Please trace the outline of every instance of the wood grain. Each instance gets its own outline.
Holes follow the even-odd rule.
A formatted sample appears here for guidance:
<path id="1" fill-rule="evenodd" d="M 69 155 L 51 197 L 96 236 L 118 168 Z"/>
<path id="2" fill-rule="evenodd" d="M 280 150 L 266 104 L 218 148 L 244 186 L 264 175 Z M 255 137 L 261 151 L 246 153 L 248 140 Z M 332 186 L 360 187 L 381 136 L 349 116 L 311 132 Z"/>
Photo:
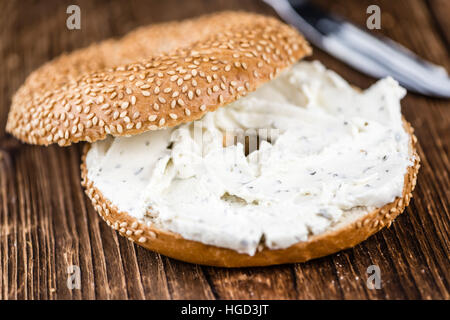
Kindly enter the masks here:
<path id="1" fill-rule="evenodd" d="M 65 148 L 22 145 L 4 132 L 11 97 L 31 71 L 57 55 L 111 36 L 119 36 L 140 25 L 183 18 L 223 9 L 240 9 L 275 14 L 260 1 L 241 0 L 225 1 L 102 1 L 98 0 L 70 1 L 2 1 L 0 6 L 0 299 L 449 299 L 450 264 L 449 215 L 450 184 L 449 173 L 450 121 L 450 105 L 448 101 L 427 98 L 409 93 L 403 102 L 403 113 L 416 129 L 422 166 L 413 200 L 404 214 L 398 218 L 390 229 L 385 229 L 356 247 L 334 255 L 301 264 L 259 268 L 231 269 L 197 266 L 173 260 L 146 250 L 121 237 L 101 220 L 88 202 L 80 185 L 80 146 Z M 448 19 L 450 7 L 446 0 L 325 1 L 319 0 L 319 4 L 344 16 L 361 26 L 365 25 L 367 6 L 376 2 L 382 10 L 382 29 L 375 32 L 391 37 L 430 61 L 443 65 L 450 71 L 449 47 L 450 29 Z M 355 71 L 316 48 L 313 59 L 318 59 L 356 85 L 366 87 L 375 81 Z M 82 30 L 70 31 L 65 27 L 66 7 L 75 1 L 82 9 Z M 376 264 L 381 268 L 382 290 L 369 290 L 366 285 L 368 265 Z M 81 290 L 71 290 L 66 286 L 69 265 L 78 265 L 82 271 Z"/>

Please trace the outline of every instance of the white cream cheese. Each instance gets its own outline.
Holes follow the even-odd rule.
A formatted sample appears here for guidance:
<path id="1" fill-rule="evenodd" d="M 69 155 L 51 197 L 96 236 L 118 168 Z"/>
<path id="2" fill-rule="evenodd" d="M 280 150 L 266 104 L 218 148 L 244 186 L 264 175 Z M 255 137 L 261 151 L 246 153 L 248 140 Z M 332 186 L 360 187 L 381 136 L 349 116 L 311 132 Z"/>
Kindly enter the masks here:
<path id="1" fill-rule="evenodd" d="M 272 249 L 285 248 L 297 242 L 306 240 L 310 235 L 323 233 L 340 219 L 344 213 L 356 209 L 368 211 L 391 202 L 402 193 L 405 172 L 412 162 L 409 150 L 409 137 L 403 128 L 399 101 L 406 93 L 391 77 L 381 80 L 365 91 L 357 91 L 338 75 L 317 62 L 300 62 L 278 77 L 247 96 L 223 108 L 207 114 L 202 120 L 173 128 L 149 132 L 132 137 L 114 138 L 94 143 L 87 156 L 88 179 L 120 210 L 140 219 L 151 221 L 159 228 L 178 233 L 185 238 L 253 255 L 261 243 Z M 261 141 L 259 148 L 246 156 L 242 143 L 229 143 L 228 147 L 223 147 L 223 133 L 231 131 L 259 132 L 261 137 L 268 132 L 268 141 Z"/>

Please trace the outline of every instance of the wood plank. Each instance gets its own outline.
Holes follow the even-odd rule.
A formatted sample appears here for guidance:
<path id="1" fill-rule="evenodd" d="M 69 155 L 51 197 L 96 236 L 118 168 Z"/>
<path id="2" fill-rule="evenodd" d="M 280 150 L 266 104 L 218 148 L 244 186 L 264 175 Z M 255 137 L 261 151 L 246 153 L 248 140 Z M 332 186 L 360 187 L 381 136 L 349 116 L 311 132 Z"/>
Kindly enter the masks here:
<path id="1" fill-rule="evenodd" d="M 259 268 L 229 269 L 224 268 L 202 267 L 207 275 L 218 298 L 223 299 L 294 299 L 298 298 L 298 288 L 294 277 L 291 270 L 292 266 L 271 266 L 273 267 Z"/>
<path id="2" fill-rule="evenodd" d="M 57 55 L 112 36 L 119 36 L 140 25 L 183 18 L 224 9 L 241 9 L 270 14 L 274 11 L 260 1 L 244 0 L 216 1 L 199 0 L 183 1 L 121 1 L 83 0 L 77 1 L 82 9 L 82 31 L 68 31 L 65 27 L 65 9 L 72 1 L 49 0 L 44 2 L 25 0 L 20 2 L 0 1 L 0 59 L 5 62 L 0 64 L 0 299 L 311 299 L 449 299 L 450 265 L 449 213 L 450 191 L 449 166 L 450 128 L 450 106 L 448 101 L 426 98 L 410 93 L 402 103 L 405 117 L 416 129 L 422 166 L 413 200 L 407 210 L 390 228 L 382 231 L 356 247 L 331 256 L 300 264 L 258 268 L 229 269 L 199 266 L 176 261 L 146 250 L 121 237 L 100 219 L 81 189 L 79 169 L 81 146 L 62 148 L 55 146 L 47 148 L 22 145 L 3 131 L 12 95 L 31 71 Z M 374 33 L 387 35 L 428 59 L 450 69 L 450 60 L 448 55 L 449 27 L 446 14 L 447 2 L 443 0 L 376 1 L 382 11 L 382 29 Z M 332 1 L 318 0 L 319 4 L 342 15 L 364 27 L 366 18 L 365 9 L 375 1 Z M 375 82 L 318 49 L 311 59 L 318 59 L 356 85 L 366 87 Z M 382 290 L 367 289 L 367 267 L 374 264 L 381 268 Z M 67 268 L 70 264 L 81 267 L 81 290 L 70 290 L 67 286 Z"/>
<path id="3" fill-rule="evenodd" d="M 450 11 L 450 5 L 449 1 L 443 0 L 427 0 L 426 3 L 430 10 L 429 11 L 433 18 L 433 20 L 436 25 L 437 32 L 441 37 L 447 49 L 450 50 L 450 22 L 448 18 Z"/>

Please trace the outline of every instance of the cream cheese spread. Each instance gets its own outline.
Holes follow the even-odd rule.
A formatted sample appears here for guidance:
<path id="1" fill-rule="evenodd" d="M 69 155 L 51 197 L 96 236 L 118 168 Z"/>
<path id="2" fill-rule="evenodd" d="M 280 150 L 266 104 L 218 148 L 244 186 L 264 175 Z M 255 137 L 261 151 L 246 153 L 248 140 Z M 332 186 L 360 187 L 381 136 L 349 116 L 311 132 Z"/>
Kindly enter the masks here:
<path id="1" fill-rule="evenodd" d="M 403 128 L 400 106 L 400 101 L 407 92 L 390 77 L 379 81 L 365 91 L 356 90 L 338 75 L 318 62 L 300 62 L 251 94 L 204 116 L 201 120 L 171 128 L 153 131 L 130 137 L 110 138 L 93 144 L 87 155 L 88 178 L 119 210 L 137 218 L 154 223 L 156 227 L 177 233 L 185 238 L 253 255 L 262 244 L 273 250 L 284 248 L 326 231 L 335 224 L 348 212 L 355 209 L 369 211 L 389 203 L 402 194 L 405 173 L 413 161 L 409 148 L 409 136 Z M 246 141 L 239 136 L 249 136 Z"/>

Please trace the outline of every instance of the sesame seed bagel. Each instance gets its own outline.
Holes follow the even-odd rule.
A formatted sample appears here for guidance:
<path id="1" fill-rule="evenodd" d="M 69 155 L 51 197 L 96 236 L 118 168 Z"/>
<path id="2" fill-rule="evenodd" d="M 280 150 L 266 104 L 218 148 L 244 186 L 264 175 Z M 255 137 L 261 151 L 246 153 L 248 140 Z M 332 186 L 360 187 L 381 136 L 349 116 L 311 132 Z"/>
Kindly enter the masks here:
<path id="1" fill-rule="evenodd" d="M 106 222 L 111 227 L 130 240 L 146 248 L 176 259 L 198 264 L 227 267 L 260 266 L 308 261 L 312 259 L 328 255 L 356 245 L 386 226 L 389 227 L 394 219 L 402 213 L 412 198 L 412 192 L 416 184 L 420 160 L 415 147 L 417 140 L 409 123 L 404 120 L 404 127 L 410 136 L 410 154 L 414 161 L 405 174 L 402 196 L 378 209 L 365 213 L 354 213 L 346 214 L 335 224 L 324 233 L 310 236 L 307 241 L 297 243 L 285 249 L 275 250 L 264 248 L 252 256 L 228 249 L 205 244 L 195 241 L 185 239 L 178 234 L 150 226 L 145 221 L 137 219 L 125 212 L 121 212 L 107 199 L 101 193 L 88 178 L 88 174 L 86 166 L 86 155 L 91 145 L 86 145 L 83 153 L 81 166 L 82 184 L 86 189 L 86 193 L 91 200 L 95 209 Z"/>
<path id="2" fill-rule="evenodd" d="M 108 134 L 115 136 L 133 135 L 163 127 L 170 127 L 201 118 L 207 112 L 229 103 L 254 90 L 277 75 L 284 69 L 311 52 L 307 43 L 297 31 L 276 19 L 255 14 L 239 12 L 224 12 L 181 22 L 173 22 L 141 28 L 118 40 L 108 40 L 57 58 L 32 73 L 14 96 L 8 118 L 6 130 L 22 141 L 33 144 L 46 145 L 57 143 L 63 147 L 81 141 L 92 142 L 105 139 Z"/>

